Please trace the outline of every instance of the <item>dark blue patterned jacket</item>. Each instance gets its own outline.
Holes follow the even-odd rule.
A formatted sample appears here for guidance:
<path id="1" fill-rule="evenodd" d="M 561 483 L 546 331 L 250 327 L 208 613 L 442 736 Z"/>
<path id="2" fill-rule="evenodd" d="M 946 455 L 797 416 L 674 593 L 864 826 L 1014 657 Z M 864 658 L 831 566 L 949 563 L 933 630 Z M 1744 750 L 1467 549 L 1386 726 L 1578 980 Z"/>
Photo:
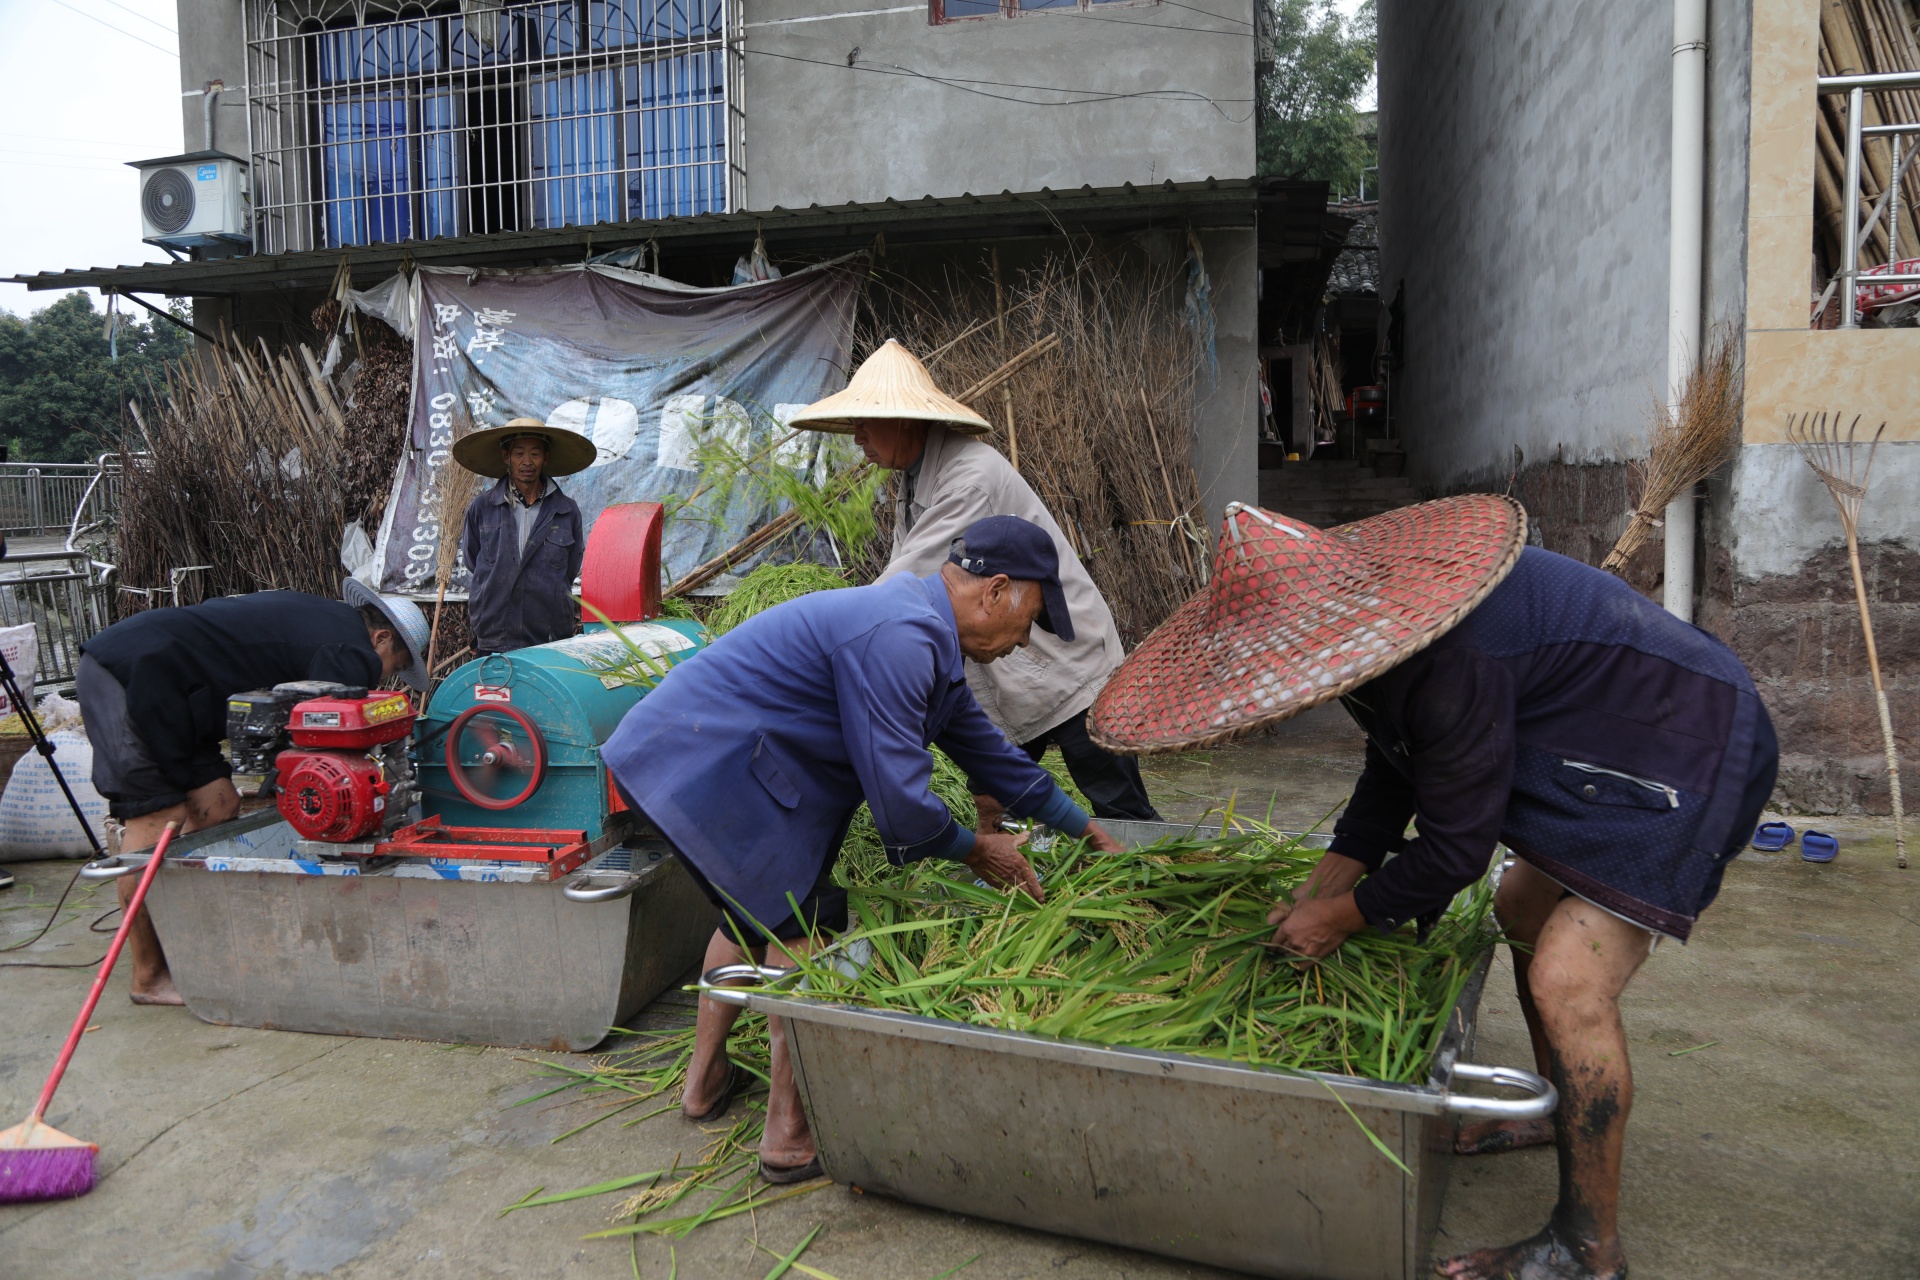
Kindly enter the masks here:
<path id="1" fill-rule="evenodd" d="M 1370 924 L 1386 929 L 1436 912 L 1486 870 L 1497 841 L 1580 895 L 1649 929 L 1682 939 L 1717 892 L 1725 864 L 1743 847 L 1772 786 L 1778 755 L 1772 728 L 1744 666 L 1718 638 L 1678 620 L 1613 576 L 1551 552 L 1529 547 L 1508 576 L 1467 619 L 1418 655 L 1342 699 L 1368 736 L 1365 770 L 1337 827 L 1332 850 L 1366 863 L 1371 872 L 1356 890 L 1356 904 Z M 1410 817 L 1418 834 L 1404 836 Z"/>

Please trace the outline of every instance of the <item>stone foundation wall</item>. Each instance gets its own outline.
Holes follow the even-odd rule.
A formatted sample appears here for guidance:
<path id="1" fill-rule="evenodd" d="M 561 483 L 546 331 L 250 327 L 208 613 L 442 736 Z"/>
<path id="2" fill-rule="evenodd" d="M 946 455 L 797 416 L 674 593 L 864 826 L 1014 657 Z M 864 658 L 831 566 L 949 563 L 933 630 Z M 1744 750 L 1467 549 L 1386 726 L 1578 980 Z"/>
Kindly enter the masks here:
<path id="1" fill-rule="evenodd" d="M 1641 490 L 1636 473 L 1625 463 L 1574 463 L 1552 461 L 1525 466 L 1510 475 L 1487 477 L 1451 489 L 1447 492 L 1509 492 L 1525 506 L 1530 519 L 1530 542 L 1593 566 L 1599 566 L 1626 527 Z M 1663 541 L 1660 529 L 1654 530 L 1628 563 L 1626 580 L 1640 592 L 1657 599 L 1663 586 Z"/>
<path id="2" fill-rule="evenodd" d="M 1843 546 L 1814 552 L 1797 573 L 1744 580 L 1734 573 L 1727 551 L 1710 547 L 1699 623 L 1727 641 L 1750 669 L 1779 735 L 1782 757 L 1775 803 L 1791 810 L 1818 814 L 1891 811 L 1882 737 L 1847 556 Z M 1903 760 L 1912 762 L 1916 725 L 1920 725 L 1920 554 L 1896 544 L 1878 543 L 1861 547 L 1861 561 L 1893 725 Z"/>

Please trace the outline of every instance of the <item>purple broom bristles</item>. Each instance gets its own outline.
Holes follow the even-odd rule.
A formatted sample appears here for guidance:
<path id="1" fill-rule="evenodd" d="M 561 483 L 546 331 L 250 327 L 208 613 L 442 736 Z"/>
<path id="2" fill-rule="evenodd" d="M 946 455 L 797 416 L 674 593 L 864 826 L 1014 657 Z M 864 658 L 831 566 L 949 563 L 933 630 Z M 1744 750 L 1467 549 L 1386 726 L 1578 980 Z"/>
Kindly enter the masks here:
<path id="1" fill-rule="evenodd" d="M 98 1150 L 90 1144 L 70 1146 L 0 1149 L 0 1203 L 18 1203 L 72 1198 L 88 1193 L 96 1184 L 95 1159 Z"/>

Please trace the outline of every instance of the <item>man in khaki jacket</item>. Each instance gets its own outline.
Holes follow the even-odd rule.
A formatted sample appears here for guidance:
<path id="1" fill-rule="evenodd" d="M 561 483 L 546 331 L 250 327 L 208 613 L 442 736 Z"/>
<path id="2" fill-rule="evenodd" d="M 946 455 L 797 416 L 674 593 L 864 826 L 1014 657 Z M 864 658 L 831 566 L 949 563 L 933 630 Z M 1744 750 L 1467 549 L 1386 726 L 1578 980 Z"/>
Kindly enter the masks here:
<path id="1" fill-rule="evenodd" d="M 1000 453 L 977 436 L 991 429 L 983 417 L 940 392 L 924 366 L 900 344 L 890 339 L 857 370 L 846 390 L 808 407 L 792 418 L 792 426 L 851 434 L 871 464 L 900 472 L 891 557 L 880 580 L 906 573 L 921 576 L 940 571 L 956 539 L 974 522 L 989 516 L 1014 516 L 1037 523 L 1053 539 L 1076 636 L 1070 642 L 1036 629 L 1029 645 L 988 666 L 967 662 L 967 680 L 976 698 L 993 722 L 1037 761 L 1049 745 L 1058 745 L 1069 771 L 1098 818 L 1158 820 L 1133 757 L 1113 756 L 1090 741 L 1085 726 L 1086 712 L 1124 654 L 1110 609 L 1046 506 Z M 1002 813 L 997 800 L 978 795 L 981 829 L 996 828 Z"/>

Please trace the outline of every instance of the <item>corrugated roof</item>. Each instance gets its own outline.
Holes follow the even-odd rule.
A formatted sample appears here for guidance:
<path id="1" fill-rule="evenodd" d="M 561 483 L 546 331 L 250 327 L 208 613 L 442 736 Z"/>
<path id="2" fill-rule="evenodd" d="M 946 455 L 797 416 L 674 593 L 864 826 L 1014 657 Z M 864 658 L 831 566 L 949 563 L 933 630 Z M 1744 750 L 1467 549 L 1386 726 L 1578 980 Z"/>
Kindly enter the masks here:
<path id="1" fill-rule="evenodd" d="M 1353 226 L 1348 235 L 1345 246 L 1335 260 L 1328 282 L 1328 293 L 1336 295 L 1379 294 L 1379 258 L 1377 232 L 1377 204 L 1333 206 L 1341 215 L 1353 219 Z"/>
<path id="2" fill-rule="evenodd" d="M 350 260 L 356 285 L 385 278 L 404 263 L 486 267 L 575 260 L 586 255 L 657 240 L 664 247 L 728 247 L 759 230 L 787 251 L 857 246 L 883 234 L 894 243 L 1057 235 L 1064 231 L 1128 230 L 1163 219 L 1175 225 L 1214 228 L 1263 223 L 1262 239 L 1310 225 L 1316 232 L 1325 214 L 1325 183 L 1209 179 L 1197 182 L 941 197 L 717 214 L 329 249 L 198 262 L 169 262 L 47 272 L 9 278 L 34 290 L 87 287 L 188 296 L 210 296 L 328 285 L 343 256 Z"/>

